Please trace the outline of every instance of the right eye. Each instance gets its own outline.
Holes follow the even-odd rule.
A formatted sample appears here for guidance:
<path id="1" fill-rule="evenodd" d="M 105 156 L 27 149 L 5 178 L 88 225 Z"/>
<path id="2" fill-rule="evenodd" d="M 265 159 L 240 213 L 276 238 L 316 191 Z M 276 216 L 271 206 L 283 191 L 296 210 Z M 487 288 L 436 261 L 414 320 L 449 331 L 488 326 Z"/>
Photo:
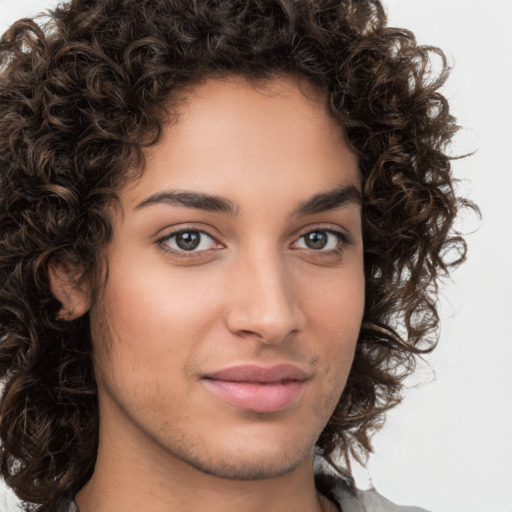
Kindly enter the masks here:
<path id="1" fill-rule="evenodd" d="M 171 252 L 186 253 L 199 252 L 217 248 L 218 242 L 205 232 L 197 230 L 192 230 L 182 230 L 174 232 L 159 240 L 158 243 L 166 250 Z"/>

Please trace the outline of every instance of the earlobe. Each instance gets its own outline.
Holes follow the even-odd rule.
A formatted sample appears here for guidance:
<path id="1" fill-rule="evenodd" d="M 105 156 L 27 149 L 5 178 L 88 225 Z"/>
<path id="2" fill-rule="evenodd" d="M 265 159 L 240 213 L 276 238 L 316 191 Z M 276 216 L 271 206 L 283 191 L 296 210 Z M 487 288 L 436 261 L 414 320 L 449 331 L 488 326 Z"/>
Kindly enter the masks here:
<path id="1" fill-rule="evenodd" d="M 85 283 L 81 282 L 75 268 L 61 260 L 55 260 L 49 263 L 48 271 L 51 289 L 55 298 L 61 302 L 62 306 L 58 313 L 57 318 L 63 320 L 73 320 L 82 316 L 90 309 L 90 297 L 89 288 Z"/>

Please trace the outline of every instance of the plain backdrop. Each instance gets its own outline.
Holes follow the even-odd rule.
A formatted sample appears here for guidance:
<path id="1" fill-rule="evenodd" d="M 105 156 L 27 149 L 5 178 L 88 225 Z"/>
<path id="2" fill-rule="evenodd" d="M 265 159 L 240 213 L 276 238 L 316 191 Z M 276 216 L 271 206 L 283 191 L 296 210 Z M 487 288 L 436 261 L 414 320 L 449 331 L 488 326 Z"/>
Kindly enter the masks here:
<path id="1" fill-rule="evenodd" d="M 468 237 L 469 249 L 468 262 L 453 274 L 453 279 L 443 288 L 441 340 L 438 347 L 409 382 L 410 389 L 404 402 L 388 415 L 386 426 L 374 439 L 375 454 L 370 458 L 367 469 L 354 468 L 361 487 L 373 484 L 380 493 L 399 504 L 413 504 L 434 512 L 512 512 L 512 371 L 512 341 L 510 322 L 512 315 L 512 269 L 510 263 L 512 256 L 511 202 L 512 182 L 512 28 L 512 0 L 385 0 L 390 25 L 409 28 L 415 33 L 420 43 L 438 46 L 444 50 L 453 66 L 453 72 L 444 92 L 451 102 L 452 111 L 465 129 L 458 135 L 453 154 L 475 152 L 473 156 L 453 162 L 455 175 L 461 180 L 458 186 L 461 193 L 470 196 L 481 208 L 483 217 L 481 222 L 469 216 L 461 227 L 474 232 Z M 56 4 L 56 0 L 0 0 L 0 31 L 19 18 L 37 13 Z M 0 498 L 0 510 L 5 511 L 11 496 L 7 493 L 5 498 Z"/>

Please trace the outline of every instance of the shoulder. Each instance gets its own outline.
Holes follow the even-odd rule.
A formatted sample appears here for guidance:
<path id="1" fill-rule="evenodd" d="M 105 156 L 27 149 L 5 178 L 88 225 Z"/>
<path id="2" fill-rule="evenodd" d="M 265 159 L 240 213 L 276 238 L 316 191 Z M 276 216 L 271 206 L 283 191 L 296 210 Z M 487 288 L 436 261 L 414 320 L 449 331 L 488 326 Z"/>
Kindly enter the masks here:
<path id="1" fill-rule="evenodd" d="M 62 507 L 58 509 L 58 512 L 79 512 L 78 508 L 75 503 L 74 500 L 70 500 L 62 503 Z"/>
<path id="2" fill-rule="evenodd" d="M 48 511 L 49 512 L 79 512 L 78 508 L 76 504 L 73 499 L 69 498 L 62 498 L 53 503 Z M 45 507 L 44 511 L 48 510 Z"/>
<path id="3" fill-rule="evenodd" d="M 418 507 L 410 506 L 401 506 L 395 504 L 381 495 L 374 489 L 364 491 L 356 489 L 351 481 L 336 475 L 321 473 L 317 473 L 315 478 L 317 489 L 334 503 L 336 504 L 341 512 L 427 512 L 426 510 Z"/>
<path id="4" fill-rule="evenodd" d="M 340 497 L 339 504 L 343 512 L 428 512 L 424 509 L 413 506 L 400 506 L 395 504 L 381 495 L 374 489 L 363 491 L 356 491 L 353 493 L 344 492 L 340 493 Z"/>

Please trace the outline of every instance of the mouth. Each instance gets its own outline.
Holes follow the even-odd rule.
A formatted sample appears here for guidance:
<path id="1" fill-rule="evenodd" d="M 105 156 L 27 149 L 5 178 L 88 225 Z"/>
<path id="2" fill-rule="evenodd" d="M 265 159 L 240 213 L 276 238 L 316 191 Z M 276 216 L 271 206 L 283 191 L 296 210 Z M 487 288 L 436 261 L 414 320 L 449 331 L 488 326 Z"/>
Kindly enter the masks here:
<path id="1" fill-rule="evenodd" d="M 245 365 L 228 368 L 205 376 L 202 380 L 205 386 L 217 396 L 228 403 L 237 407 L 254 412 L 265 413 L 277 412 L 289 408 L 300 400 L 309 379 L 306 373 L 294 365 L 281 364 L 270 367 L 263 367 L 256 365 Z"/>

